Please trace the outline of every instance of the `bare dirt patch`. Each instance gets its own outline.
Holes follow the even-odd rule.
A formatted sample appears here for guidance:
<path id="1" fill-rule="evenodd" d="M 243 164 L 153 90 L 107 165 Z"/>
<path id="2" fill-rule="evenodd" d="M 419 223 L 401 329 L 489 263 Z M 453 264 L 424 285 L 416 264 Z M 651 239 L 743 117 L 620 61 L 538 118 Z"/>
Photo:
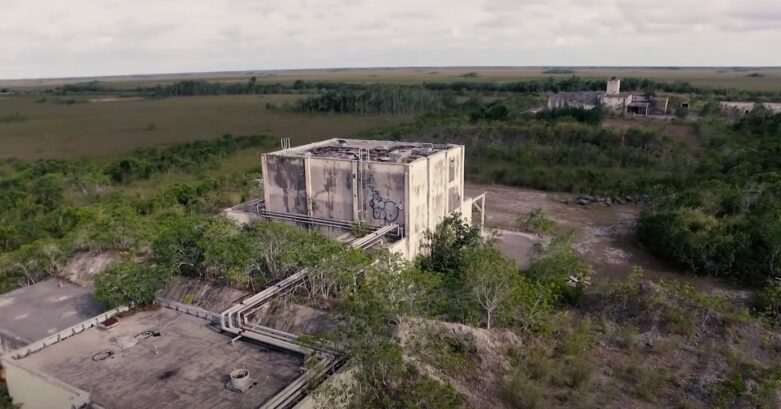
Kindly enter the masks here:
<path id="1" fill-rule="evenodd" d="M 97 254 L 93 254 L 89 252 L 78 252 L 72 256 L 63 269 L 61 275 L 69 281 L 84 287 L 92 288 L 94 283 L 95 278 L 113 264 L 121 259 L 121 253 L 114 251 L 108 251 Z"/>
<path id="2" fill-rule="evenodd" d="M 595 269 L 594 282 L 625 279 L 635 266 L 642 267 L 649 279 L 661 279 L 685 281 L 702 290 L 712 290 L 725 287 L 725 284 L 711 278 L 698 277 L 686 274 L 679 268 L 657 259 L 638 244 L 634 238 L 634 226 L 642 208 L 636 205 L 620 204 L 609 206 L 599 203 L 586 206 L 564 203 L 568 201 L 574 203 L 572 195 L 564 193 L 551 193 L 533 190 L 494 185 L 477 185 L 468 183 L 465 188 L 467 196 L 487 192 L 486 203 L 486 227 L 507 230 L 517 230 L 517 221 L 518 217 L 539 208 L 563 230 L 570 230 L 574 231 L 573 246 Z M 528 243 L 515 244 L 505 241 L 503 251 L 507 255 L 525 252 Z"/>

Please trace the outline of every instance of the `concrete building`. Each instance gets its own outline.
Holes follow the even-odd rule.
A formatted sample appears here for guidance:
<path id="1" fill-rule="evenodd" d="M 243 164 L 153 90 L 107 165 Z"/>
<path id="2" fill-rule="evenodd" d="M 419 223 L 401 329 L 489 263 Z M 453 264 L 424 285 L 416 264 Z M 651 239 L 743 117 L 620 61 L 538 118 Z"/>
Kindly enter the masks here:
<path id="1" fill-rule="evenodd" d="M 258 217 L 296 222 L 303 225 L 323 227 L 337 235 L 349 234 L 357 226 L 364 226 L 381 238 L 385 236 L 391 238 L 384 245 L 392 251 L 411 258 L 419 253 L 426 231 L 435 229 L 441 220 L 448 215 L 459 213 L 468 221 L 472 220 L 474 206 L 482 217 L 485 196 L 464 198 L 464 147 L 460 145 L 345 139 L 332 139 L 297 147 L 283 146 L 282 150 L 262 155 L 264 199 L 237 206 L 225 212 L 228 216 L 243 222 Z"/>
<path id="2" fill-rule="evenodd" d="M 721 111 L 726 114 L 737 115 L 744 115 L 749 113 L 759 106 L 760 106 L 774 113 L 781 113 L 781 102 L 748 102 L 726 101 L 722 101 L 720 104 Z"/>
<path id="3" fill-rule="evenodd" d="M 613 112 L 647 116 L 652 115 L 667 115 L 669 99 L 664 97 L 656 97 L 641 93 L 620 91 L 620 79 L 612 78 L 607 81 L 606 92 L 563 92 L 552 94 L 548 97 L 547 109 L 554 109 L 568 107 L 591 109 L 601 105 Z"/>

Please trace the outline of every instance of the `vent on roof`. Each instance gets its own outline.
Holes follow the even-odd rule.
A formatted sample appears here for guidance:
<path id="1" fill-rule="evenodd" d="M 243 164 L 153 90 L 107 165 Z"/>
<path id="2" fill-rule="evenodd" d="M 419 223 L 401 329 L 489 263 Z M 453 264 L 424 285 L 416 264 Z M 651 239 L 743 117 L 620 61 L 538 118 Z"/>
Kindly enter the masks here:
<path id="1" fill-rule="evenodd" d="M 245 392 L 257 384 L 257 382 L 250 378 L 250 374 L 248 370 L 244 368 L 239 368 L 241 369 L 236 369 L 230 372 L 230 381 L 225 385 L 229 389 L 238 392 Z"/>

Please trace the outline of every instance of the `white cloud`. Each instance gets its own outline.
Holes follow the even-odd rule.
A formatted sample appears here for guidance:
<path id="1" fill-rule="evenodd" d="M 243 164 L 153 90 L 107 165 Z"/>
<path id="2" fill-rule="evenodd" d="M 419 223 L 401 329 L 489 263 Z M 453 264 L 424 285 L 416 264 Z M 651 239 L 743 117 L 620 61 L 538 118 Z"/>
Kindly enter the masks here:
<path id="1" fill-rule="evenodd" d="M 0 0 L 0 78 L 67 76 L 196 71 L 363 66 L 474 65 L 775 65 L 780 58 L 768 44 L 781 43 L 781 0 L 658 0 L 652 3 L 629 0 L 253 0 Z"/>

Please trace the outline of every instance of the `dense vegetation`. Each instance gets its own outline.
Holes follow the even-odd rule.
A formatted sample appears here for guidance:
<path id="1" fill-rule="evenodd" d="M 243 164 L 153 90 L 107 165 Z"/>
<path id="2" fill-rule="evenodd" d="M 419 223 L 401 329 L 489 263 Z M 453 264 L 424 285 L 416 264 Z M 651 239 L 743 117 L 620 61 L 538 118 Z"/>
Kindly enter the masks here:
<path id="1" fill-rule="evenodd" d="M 688 176 L 685 187 L 660 197 L 641 217 L 638 228 L 638 236 L 641 241 L 661 255 L 685 265 L 690 271 L 736 278 L 742 281 L 760 285 L 767 279 L 781 277 L 781 269 L 777 261 L 781 252 L 781 208 L 779 204 L 781 189 L 779 153 L 781 153 L 781 115 L 760 110 L 756 110 L 729 127 L 718 123 L 700 124 L 700 131 L 706 142 L 706 152 L 696 167 Z"/>
<path id="2" fill-rule="evenodd" d="M 638 226 L 638 239 L 656 253 L 683 266 L 688 271 L 722 276 L 746 284 L 763 285 L 767 279 L 781 277 L 778 260 L 781 249 L 781 208 L 778 204 L 781 144 L 781 116 L 760 108 L 732 123 L 712 115 L 699 120 L 695 127 L 700 146 L 693 147 L 660 132 L 638 127 L 621 130 L 601 126 L 602 113 L 573 109 L 555 110 L 534 115 L 515 112 L 490 121 L 475 121 L 475 112 L 483 112 L 499 103 L 495 101 L 449 115 L 429 115 L 412 124 L 380 132 L 381 138 L 426 140 L 437 143 L 458 143 L 467 145 L 467 177 L 474 181 L 612 197 L 614 201 L 650 196 L 652 205 L 643 213 Z"/>
<path id="3" fill-rule="evenodd" d="M 21 284 L 29 284 L 58 272 L 74 251 L 100 252 L 107 250 L 134 252 L 142 251 L 151 243 L 150 238 L 159 223 L 152 222 L 172 214 L 211 214 L 231 204 L 233 199 L 226 192 L 238 192 L 245 197 L 252 187 L 252 173 L 205 177 L 189 183 L 179 183 L 144 198 L 125 194 L 120 187 L 126 184 L 171 172 L 185 172 L 200 174 L 216 165 L 218 159 L 240 149 L 268 147 L 269 139 L 264 137 L 227 137 L 209 142 L 198 142 L 159 149 L 145 149 L 107 161 L 76 161 L 46 160 L 33 163 L 11 160 L 0 166 L 0 284 L 2 292 Z"/>
<path id="4" fill-rule="evenodd" d="M 330 90 L 321 95 L 306 98 L 298 102 L 294 109 L 304 113 L 353 113 L 362 115 L 383 114 L 397 115 L 441 111 L 447 106 L 448 100 L 440 93 L 429 91 L 421 87 L 420 88 L 381 86 L 372 86 L 366 89 L 358 91 Z"/>
<path id="5" fill-rule="evenodd" d="M 310 81 L 298 80 L 293 83 L 259 83 L 254 76 L 245 83 L 235 83 L 212 82 L 200 80 L 186 80 L 164 85 L 158 85 L 151 87 L 138 87 L 132 90 L 112 88 L 97 81 L 67 85 L 57 88 L 44 90 L 43 93 L 63 96 L 86 94 L 114 94 L 160 97 L 208 95 L 280 94 L 284 93 L 313 94 L 329 92 L 345 93 L 382 88 L 394 89 L 403 88 L 421 88 L 428 91 L 453 93 L 457 95 L 492 94 L 520 94 L 579 91 L 594 91 L 603 90 L 605 86 L 604 80 L 583 79 L 575 75 L 563 77 L 550 76 L 544 79 L 509 82 L 476 81 L 476 80 L 448 82 L 425 82 L 415 85 L 387 85 L 326 81 Z M 654 93 L 659 92 L 682 94 L 694 94 L 703 97 L 716 97 L 736 100 L 779 99 L 778 92 L 740 90 L 736 89 L 714 89 L 696 86 L 684 81 L 667 82 L 628 77 L 622 79 L 622 90 Z"/>
<path id="6" fill-rule="evenodd" d="M 780 343 L 773 321 L 781 315 L 781 285 L 768 285 L 758 292 L 751 309 L 730 297 L 704 295 L 682 284 L 653 284 L 636 279 L 595 289 L 586 288 L 592 269 L 572 247 L 567 233 L 535 248 L 532 266 L 524 272 L 499 252 L 492 241 L 457 217 L 450 217 L 427 236 L 426 253 L 412 263 L 383 257 L 348 249 L 321 234 L 276 223 L 256 223 L 240 227 L 213 214 L 252 194 L 261 169 L 205 177 L 223 159 L 242 150 L 273 147 L 268 137 L 226 137 L 220 140 L 149 149 L 100 160 L 7 161 L 0 163 L 0 293 L 61 273 L 72 254 L 114 252 L 119 260 L 95 279 L 96 298 L 108 306 L 148 304 L 176 276 L 195 278 L 254 292 L 305 267 L 314 267 L 294 296 L 296 301 L 323 308 L 341 319 L 336 335 L 321 339 L 349 351 L 356 381 L 352 391 L 332 390 L 330 398 L 349 396 L 351 407 L 449 408 L 481 405 L 479 394 L 493 404 L 514 408 L 575 406 L 596 407 L 617 401 L 628 406 L 777 407 L 781 378 Z M 692 272 L 717 275 L 758 287 L 781 276 L 777 261 L 781 253 L 781 160 L 781 116 L 760 110 L 732 123 L 708 115 L 696 124 L 700 146 L 689 147 L 660 132 L 636 128 L 620 130 L 603 126 L 605 112 L 568 109 L 535 114 L 528 111 L 540 98 L 529 94 L 547 91 L 602 89 L 603 83 L 572 78 L 500 84 L 475 82 L 426 84 L 417 87 L 297 82 L 293 85 L 225 84 L 189 81 L 138 91 L 155 97 L 276 92 L 315 93 L 295 108 L 306 113 L 423 114 L 417 122 L 374 134 L 378 137 L 468 144 L 467 177 L 478 181 L 623 198 L 641 196 L 650 198 L 638 224 L 637 237 L 648 248 Z M 624 79 L 624 88 L 650 91 L 710 93 L 686 84 L 668 84 Z M 549 236 L 559 232 L 539 209 L 519 219 L 520 228 Z M 196 175 L 191 181 L 164 185 L 145 195 L 128 193 L 144 182 L 154 183 L 170 174 Z M 65 94 L 106 92 L 98 83 L 59 90 Z"/>
<path id="7" fill-rule="evenodd" d="M 543 115 L 520 113 L 514 108 L 507 116 L 492 120 L 475 121 L 475 112 L 485 112 L 498 104 L 478 105 L 470 111 L 463 106 L 464 113 L 444 117 L 430 116 L 411 124 L 380 132 L 376 137 L 409 140 L 424 140 L 436 143 L 458 143 L 467 145 L 467 177 L 475 182 L 496 183 L 555 191 L 621 196 L 649 192 L 657 188 L 676 187 L 690 170 L 695 159 L 689 148 L 660 133 L 638 128 L 620 131 L 590 123 L 602 114 L 575 109 Z"/>

